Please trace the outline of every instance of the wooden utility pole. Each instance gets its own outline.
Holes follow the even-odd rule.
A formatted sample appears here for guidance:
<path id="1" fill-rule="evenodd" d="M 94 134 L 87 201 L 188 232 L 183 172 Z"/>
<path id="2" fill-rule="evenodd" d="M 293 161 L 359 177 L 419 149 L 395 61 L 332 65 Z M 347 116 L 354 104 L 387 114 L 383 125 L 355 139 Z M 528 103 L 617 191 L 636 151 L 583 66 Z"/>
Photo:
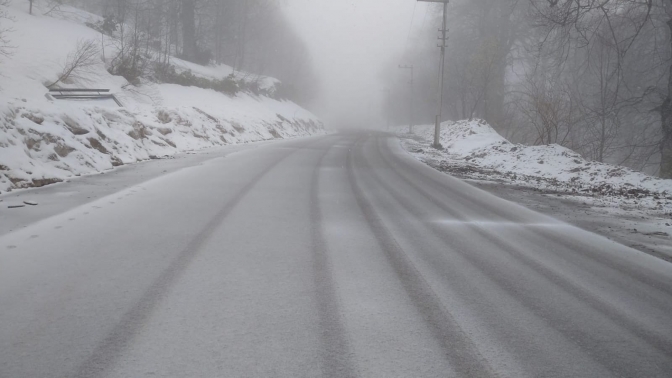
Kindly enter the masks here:
<path id="1" fill-rule="evenodd" d="M 399 69 L 409 69 L 411 74 L 410 83 L 410 97 L 409 101 L 410 105 L 409 114 L 409 133 L 413 135 L 414 119 L 414 65 L 399 65 Z"/>
<path id="2" fill-rule="evenodd" d="M 444 86 L 445 82 L 444 78 L 445 72 L 445 59 L 447 35 L 448 30 L 447 27 L 447 7 L 450 0 L 417 0 L 420 2 L 443 3 L 443 17 L 442 28 L 438 31 L 442 33 L 439 39 L 442 42 L 438 45 L 441 49 L 440 63 L 439 88 L 438 110 L 435 122 L 434 142 L 433 147 L 440 149 L 442 148 L 440 141 L 440 127 L 442 119 L 442 115 L 444 90 Z"/>

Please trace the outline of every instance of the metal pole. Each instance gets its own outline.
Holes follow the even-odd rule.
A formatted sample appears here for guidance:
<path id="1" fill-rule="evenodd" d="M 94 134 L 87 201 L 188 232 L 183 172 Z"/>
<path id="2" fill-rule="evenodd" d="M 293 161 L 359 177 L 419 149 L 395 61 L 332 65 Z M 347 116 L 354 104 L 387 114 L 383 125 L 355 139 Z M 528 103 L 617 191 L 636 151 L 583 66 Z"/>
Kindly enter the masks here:
<path id="1" fill-rule="evenodd" d="M 414 68 L 412 64 L 411 67 L 411 71 L 410 92 L 410 122 L 409 133 L 413 135 L 414 119 Z"/>
<path id="2" fill-rule="evenodd" d="M 438 110 L 435 121 L 435 125 L 434 142 L 433 147 L 438 149 L 442 148 L 440 141 L 440 127 L 442 118 L 442 114 L 444 90 L 445 60 L 447 33 L 448 32 L 447 25 L 447 7 L 450 0 L 417 0 L 420 2 L 443 3 L 443 18 L 442 27 L 439 31 L 443 34 L 438 39 L 442 41 L 439 47 L 441 48 L 440 67 L 440 79 L 439 88 Z"/>
<path id="3" fill-rule="evenodd" d="M 446 52 L 447 28 L 447 9 L 448 1 L 445 1 L 443 8 L 443 16 L 441 44 L 441 59 L 440 68 L 441 72 L 440 77 L 440 91 L 437 117 L 435 126 L 434 147 L 438 149 L 442 148 L 440 141 L 440 127 L 442 119 L 442 110 L 444 98 L 445 72 L 445 56 Z"/>

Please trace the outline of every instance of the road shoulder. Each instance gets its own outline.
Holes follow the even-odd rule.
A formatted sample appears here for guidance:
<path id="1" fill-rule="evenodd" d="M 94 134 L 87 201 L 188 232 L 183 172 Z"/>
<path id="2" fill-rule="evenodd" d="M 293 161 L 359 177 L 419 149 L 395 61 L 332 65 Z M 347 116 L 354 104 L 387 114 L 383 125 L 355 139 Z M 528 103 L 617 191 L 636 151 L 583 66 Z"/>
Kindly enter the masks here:
<path id="1" fill-rule="evenodd" d="M 450 168 L 456 166 L 445 159 L 443 154 L 418 153 L 417 148 L 425 143 L 415 139 L 401 137 L 400 143 L 403 149 L 412 156 L 435 169 L 460 179 L 472 185 L 504 199 L 517 203 L 537 212 L 551 216 L 557 219 L 672 263 L 672 213 L 668 211 L 669 199 L 626 197 L 615 195 L 598 195 L 590 193 L 574 193 L 539 187 L 518 185 L 507 181 L 501 176 L 490 177 L 482 172 Z"/>
<path id="2" fill-rule="evenodd" d="M 85 175 L 67 180 L 63 182 L 38 188 L 16 190 L 0 195 L 0 236 L 4 235 L 64 212 L 145 182 L 186 169 L 204 164 L 211 160 L 225 158 L 231 154 L 249 151 L 270 144 L 279 145 L 297 139 L 293 138 L 282 141 L 264 141 L 215 147 L 193 152 L 181 153 L 168 158 L 152 160 L 123 166 L 97 174 Z"/>

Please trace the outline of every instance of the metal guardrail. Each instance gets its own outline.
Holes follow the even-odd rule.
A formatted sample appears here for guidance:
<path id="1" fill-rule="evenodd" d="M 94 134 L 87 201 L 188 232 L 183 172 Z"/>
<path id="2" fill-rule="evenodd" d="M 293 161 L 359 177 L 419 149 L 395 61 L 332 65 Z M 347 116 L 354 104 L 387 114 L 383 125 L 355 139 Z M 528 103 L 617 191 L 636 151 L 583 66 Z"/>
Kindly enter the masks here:
<path id="1" fill-rule="evenodd" d="M 114 94 L 110 94 L 110 89 L 73 89 L 69 88 L 65 89 L 61 88 L 53 88 L 48 91 L 52 97 L 56 99 L 68 99 L 85 100 L 108 99 L 112 99 L 118 106 L 123 107 L 123 104 L 118 100 Z"/>

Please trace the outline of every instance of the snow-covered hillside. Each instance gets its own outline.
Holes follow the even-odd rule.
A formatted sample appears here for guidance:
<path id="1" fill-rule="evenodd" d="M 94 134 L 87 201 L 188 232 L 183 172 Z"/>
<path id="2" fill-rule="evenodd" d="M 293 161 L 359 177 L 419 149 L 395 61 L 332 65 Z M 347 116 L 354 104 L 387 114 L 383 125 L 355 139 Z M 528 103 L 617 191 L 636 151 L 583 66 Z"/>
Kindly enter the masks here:
<path id="1" fill-rule="evenodd" d="M 46 15 L 38 0 L 33 17 L 27 13 L 27 4 L 15 0 L 8 8 L 13 31 L 7 35 L 15 49 L 12 56 L 0 60 L 0 192 L 61 181 L 74 175 L 95 173 L 120 165 L 218 145 L 310 135 L 323 132 L 323 125 L 314 115 L 294 103 L 240 92 L 234 97 L 212 90 L 168 84 L 146 83 L 138 87 L 132 86 L 122 77 L 109 75 L 102 56 L 99 63 L 77 78 L 57 85 L 62 88 L 108 88 L 124 105 L 122 109 L 112 101 L 79 101 L 55 100 L 47 95 L 47 85 L 56 81 L 68 57 L 82 40 L 100 40 L 108 57 L 114 51 L 104 36 L 85 24 L 100 21 L 97 16 L 72 8 Z M 171 63 L 202 77 L 222 79 L 233 72 L 228 66 L 206 67 L 172 58 Z M 261 85 L 274 85 L 275 79 L 263 78 Z"/>
<path id="2" fill-rule="evenodd" d="M 482 120 L 443 122 L 440 142 L 446 150 L 438 151 L 430 147 L 434 130 L 434 126 L 418 126 L 415 131 L 420 140 L 405 139 L 405 147 L 419 158 L 428 162 L 440 169 L 463 177 L 495 180 L 523 186 L 560 191 L 632 196 L 649 195 L 663 197 L 672 197 L 672 180 L 664 180 L 646 175 L 623 167 L 585 160 L 578 153 L 558 145 L 532 146 L 513 144 L 498 134 L 492 127 Z"/>

